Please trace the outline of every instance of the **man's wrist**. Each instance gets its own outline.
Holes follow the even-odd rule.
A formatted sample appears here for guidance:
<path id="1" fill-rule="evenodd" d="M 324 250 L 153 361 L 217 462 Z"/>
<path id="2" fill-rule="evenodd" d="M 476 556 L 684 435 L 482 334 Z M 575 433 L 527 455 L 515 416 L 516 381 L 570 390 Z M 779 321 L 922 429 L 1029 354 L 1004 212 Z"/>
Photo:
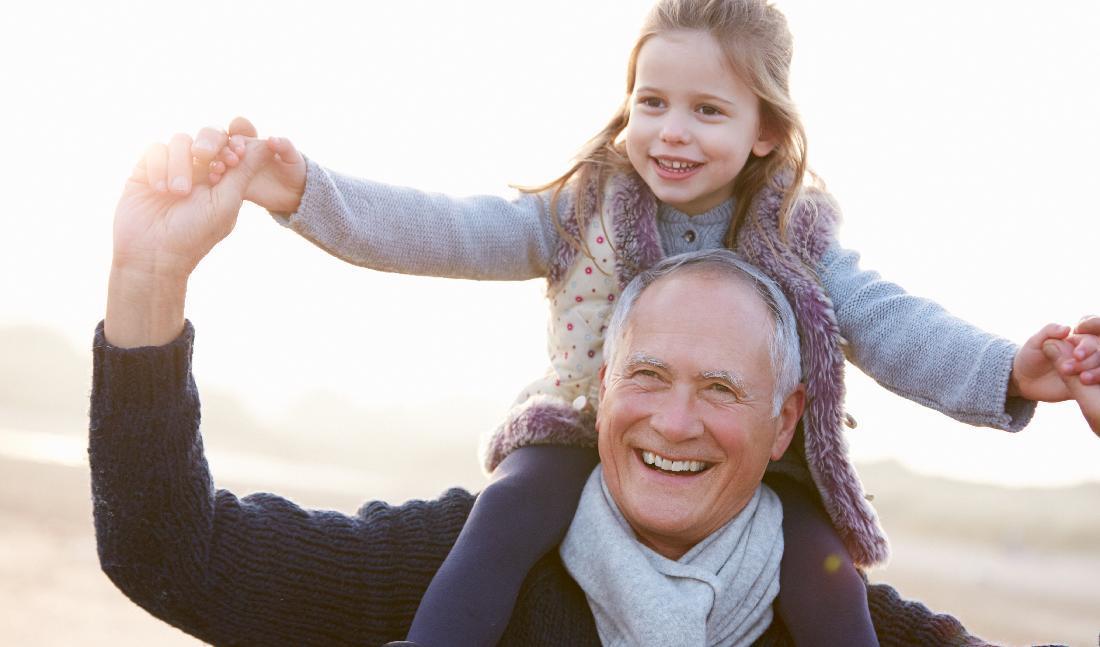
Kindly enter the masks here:
<path id="1" fill-rule="evenodd" d="M 159 273 L 150 271 L 148 267 L 139 267 L 115 264 L 112 268 L 108 289 L 107 308 L 104 325 L 104 335 L 107 342 L 113 346 L 123 348 L 164 345 L 175 339 L 183 329 L 187 276 L 174 272 Z"/>

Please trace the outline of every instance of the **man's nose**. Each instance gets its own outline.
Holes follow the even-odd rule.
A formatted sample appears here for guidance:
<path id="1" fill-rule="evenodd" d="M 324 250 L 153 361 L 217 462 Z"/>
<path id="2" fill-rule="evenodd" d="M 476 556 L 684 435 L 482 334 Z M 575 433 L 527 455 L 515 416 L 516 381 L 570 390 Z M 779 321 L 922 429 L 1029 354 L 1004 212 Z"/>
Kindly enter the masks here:
<path id="1" fill-rule="evenodd" d="M 703 434 L 703 423 L 697 409 L 698 403 L 691 388 L 673 388 L 668 391 L 658 404 L 658 408 L 651 417 L 651 425 L 655 431 L 671 443 L 675 443 L 690 440 Z"/>

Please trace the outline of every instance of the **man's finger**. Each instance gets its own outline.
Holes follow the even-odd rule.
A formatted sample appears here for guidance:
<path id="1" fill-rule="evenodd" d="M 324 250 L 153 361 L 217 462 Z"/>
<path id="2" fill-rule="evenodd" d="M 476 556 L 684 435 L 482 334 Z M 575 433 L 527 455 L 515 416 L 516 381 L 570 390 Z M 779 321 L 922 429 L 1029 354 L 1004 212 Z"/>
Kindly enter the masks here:
<path id="1" fill-rule="evenodd" d="M 241 116 L 237 116 L 231 121 L 227 132 L 231 135 L 239 134 L 248 137 L 257 137 L 257 131 L 253 124 L 247 119 Z"/>
<path id="2" fill-rule="evenodd" d="M 138 178 L 159 193 L 167 193 L 167 183 L 166 179 L 168 150 L 164 144 L 156 143 L 149 147 L 139 167 L 143 167 L 144 177 Z"/>
<path id="3" fill-rule="evenodd" d="M 1100 335 L 1100 316 L 1094 315 L 1086 315 L 1077 324 L 1074 331 L 1079 334 L 1085 334 Z"/>
<path id="4" fill-rule="evenodd" d="M 1076 359 L 1081 360 L 1097 353 L 1100 349 L 1100 338 L 1094 335 L 1090 335 L 1071 336 L 1068 340 L 1076 345 L 1073 354 Z"/>
<path id="5" fill-rule="evenodd" d="M 245 152 L 237 166 L 225 173 L 217 184 L 217 194 L 219 199 L 237 201 L 243 200 L 245 189 L 259 168 L 269 161 L 274 154 L 264 142 L 254 139 L 246 142 Z"/>
<path id="6" fill-rule="evenodd" d="M 220 129 L 210 127 L 206 127 L 199 131 L 192 145 L 192 154 L 195 159 L 197 164 L 203 165 L 207 165 L 216 158 L 218 154 L 226 145 L 228 138 L 228 134 Z"/>
<path id="7" fill-rule="evenodd" d="M 172 137 L 168 146 L 167 171 L 168 188 L 174 193 L 180 195 L 186 195 L 190 193 L 192 185 L 193 165 L 193 159 L 191 149 L 192 141 L 189 135 L 178 133 Z"/>

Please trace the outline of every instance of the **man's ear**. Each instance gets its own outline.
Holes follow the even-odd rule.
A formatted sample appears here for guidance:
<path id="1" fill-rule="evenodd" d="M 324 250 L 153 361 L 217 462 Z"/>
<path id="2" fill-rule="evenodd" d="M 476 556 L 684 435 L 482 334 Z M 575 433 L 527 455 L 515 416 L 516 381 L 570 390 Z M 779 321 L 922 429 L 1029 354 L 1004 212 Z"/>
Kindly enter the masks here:
<path id="1" fill-rule="evenodd" d="M 606 382 L 605 380 L 607 368 L 606 364 L 602 364 L 599 370 L 598 375 L 600 381 L 599 396 L 599 402 L 603 403 L 606 390 Z M 596 411 L 595 427 L 597 432 L 599 431 L 599 406 L 597 406 Z"/>
<path id="2" fill-rule="evenodd" d="M 804 410 L 805 402 L 805 385 L 799 384 L 796 388 L 784 401 L 776 418 L 777 432 L 773 443 L 771 455 L 771 460 L 780 460 L 787 449 L 794 435 L 795 430 Z"/>

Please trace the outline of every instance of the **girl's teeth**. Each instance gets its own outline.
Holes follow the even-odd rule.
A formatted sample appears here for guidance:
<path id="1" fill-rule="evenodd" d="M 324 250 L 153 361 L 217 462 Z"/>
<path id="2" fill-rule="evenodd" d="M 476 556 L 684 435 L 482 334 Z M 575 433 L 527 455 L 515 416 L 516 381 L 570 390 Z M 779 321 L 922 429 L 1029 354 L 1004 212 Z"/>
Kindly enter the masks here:
<path id="1" fill-rule="evenodd" d="M 670 160 L 664 160 L 658 159 L 657 162 L 663 168 L 676 171 L 684 171 L 692 169 L 700 165 L 698 164 L 689 162 Z"/>

